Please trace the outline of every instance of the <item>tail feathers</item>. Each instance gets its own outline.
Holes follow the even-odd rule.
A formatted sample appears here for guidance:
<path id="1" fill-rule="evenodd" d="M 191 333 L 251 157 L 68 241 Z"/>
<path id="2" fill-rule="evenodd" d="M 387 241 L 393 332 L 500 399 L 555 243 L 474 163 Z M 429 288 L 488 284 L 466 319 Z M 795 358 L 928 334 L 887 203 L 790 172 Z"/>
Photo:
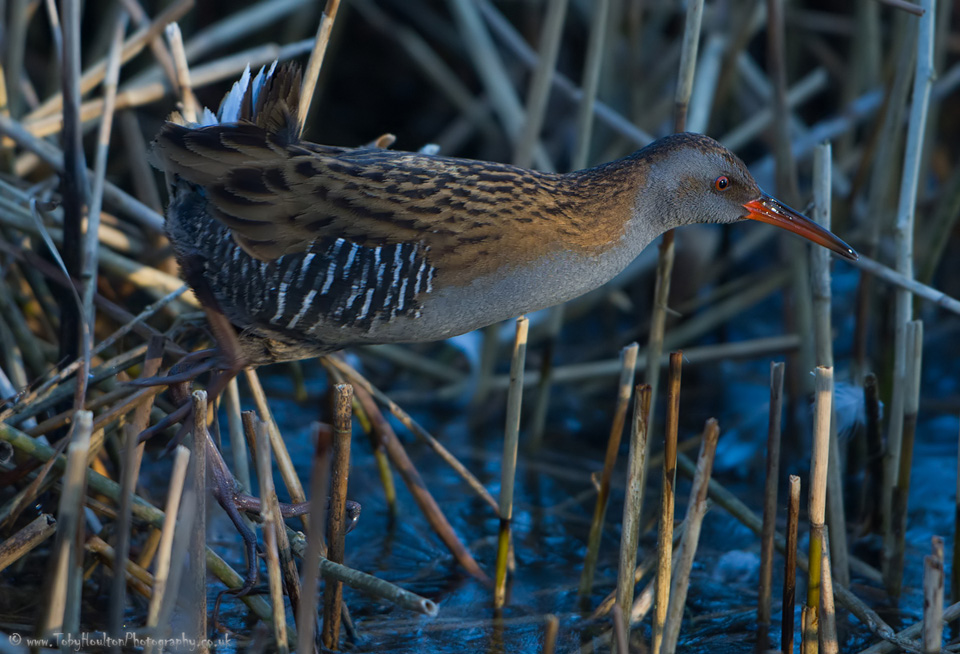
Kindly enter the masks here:
<path id="1" fill-rule="evenodd" d="M 275 60 L 267 71 L 262 67 L 253 79 L 248 65 L 239 79 L 224 97 L 216 114 L 205 107 L 197 123 L 189 123 L 176 111 L 167 120 L 188 127 L 196 128 L 245 122 L 254 124 L 272 132 L 298 129 L 298 110 L 301 81 L 301 71 L 297 64 L 289 62 L 279 65 Z"/>
<path id="2" fill-rule="evenodd" d="M 249 66 L 223 99 L 216 114 L 205 108 L 197 123 L 188 122 L 178 113 L 171 114 L 155 141 L 151 157 L 155 165 L 166 172 L 171 184 L 175 175 L 202 187 L 212 183 L 233 168 L 253 162 L 285 157 L 284 147 L 299 142 L 298 108 L 302 73 L 295 63 L 274 64 L 267 70 L 261 69 L 252 80 Z"/>

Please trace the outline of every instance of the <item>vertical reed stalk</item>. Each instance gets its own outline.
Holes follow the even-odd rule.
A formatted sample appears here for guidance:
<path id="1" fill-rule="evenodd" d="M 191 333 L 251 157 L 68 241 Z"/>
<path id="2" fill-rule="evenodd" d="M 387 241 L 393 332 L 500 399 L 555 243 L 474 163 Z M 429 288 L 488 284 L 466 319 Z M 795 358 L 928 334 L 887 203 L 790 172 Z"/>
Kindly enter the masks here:
<path id="1" fill-rule="evenodd" d="M 957 463 L 957 475 L 955 499 L 955 518 L 951 573 L 951 603 L 954 604 L 960 603 L 960 456 L 958 456 Z"/>
<path id="2" fill-rule="evenodd" d="M 867 458 L 867 480 L 864 491 L 865 498 L 864 509 L 865 521 L 870 532 L 875 533 L 881 528 L 883 516 L 881 499 L 884 480 L 884 445 L 881 430 L 881 414 L 877 376 L 873 373 L 868 373 L 864 378 L 864 399 L 866 419 L 865 435 Z"/>
<path id="3" fill-rule="evenodd" d="M 510 387 L 508 393 L 499 508 L 500 515 L 495 576 L 494 605 L 498 610 L 504 606 L 506 597 L 506 582 L 510 545 L 512 512 L 523 389 L 524 366 L 529 322 L 525 315 L 517 318 L 510 372 Z"/>
<path id="4" fill-rule="evenodd" d="M 197 390 L 192 393 L 193 411 L 193 433 L 192 450 L 194 478 L 193 485 L 196 496 L 194 525 L 191 531 L 190 548 L 191 572 L 193 585 L 191 591 L 192 606 L 195 611 L 197 644 L 205 643 L 207 638 L 206 561 L 206 467 L 206 448 L 208 440 L 207 423 L 207 393 L 203 390 Z M 200 645 L 203 651 L 207 650 L 206 645 Z"/>
<path id="5" fill-rule="evenodd" d="M 913 237 L 915 230 L 915 215 L 919 183 L 919 171 L 922 159 L 923 139 L 928 112 L 933 72 L 933 60 L 935 0 L 922 0 L 921 4 L 924 14 L 918 20 L 916 65 L 900 189 L 900 194 L 894 233 L 896 252 L 896 270 L 908 279 L 913 280 Z M 895 292 L 895 312 L 894 393 L 891 406 L 885 463 L 885 477 L 884 500 L 885 504 L 884 567 L 886 585 L 891 593 L 898 592 L 900 583 L 890 565 L 894 543 L 893 496 L 899 475 L 907 385 L 908 351 L 911 347 L 906 338 L 906 327 L 912 315 L 912 296 L 907 290 L 898 288 Z"/>
<path id="6" fill-rule="evenodd" d="M 888 544 L 890 554 L 885 581 L 889 592 L 895 597 L 899 596 L 902 582 L 906 549 L 907 509 L 918 408 L 922 351 L 923 321 L 915 320 L 907 323 L 905 332 L 907 365 L 901 447 L 897 481 L 892 493 L 891 512 L 892 528 L 890 532 L 892 542 Z"/>
<path id="7" fill-rule="evenodd" d="M 323 11 L 315 39 L 314 47 L 312 51 L 303 77 L 297 114 L 298 124 L 298 133 L 302 135 L 312 101 L 321 68 L 339 6 L 341 0 L 328 0 Z"/>
<path id="8" fill-rule="evenodd" d="M 932 553 L 924 558 L 923 594 L 924 594 L 922 649 L 924 654 L 938 654 L 942 651 L 943 629 L 943 607 L 945 578 L 944 573 L 944 553 L 943 540 L 935 535 L 932 539 Z"/>
<path id="9" fill-rule="evenodd" d="M 647 351 L 646 383 L 651 386 L 651 403 L 650 424 L 655 424 L 655 407 L 660 374 L 660 363 L 663 347 L 667 308 L 669 300 L 671 278 L 675 255 L 674 230 L 669 230 L 662 237 L 658 252 L 654 295 Z M 674 132 L 683 132 L 686 128 L 686 118 L 693 86 L 703 11 L 703 0 L 693 0 L 688 3 L 674 103 Z"/>
<path id="10" fill-rule="evenodd" d="M 619 448 L 633 386 L 633 381 L 636 364 L 638 345 L 634 343 L 624 348 L 621 353 L 621 369 L 617 402 L 615 409 L 613 423 L 608 441 L 597 500 L 595 506 L 588 541 L 587 551 L 578 591 L 585 603 L 588 599 L 592 588 L 595 569 L 609 495 L 612 475 Z"/>
<path id="11" fill-rule="evenodd" d="M 303 594 L 296 609 L 297 613 L 296 622 L 298 631 L 297 652 L 309 653 L 314 651 L 316 644 L 317 592 L 321 555 L 324 550 L 323 538 L 325 525 L 329 478 L 331 444 L 323 431 L 316 430 L 315 434 L 316 438 L 310 480 L 310 518 L 308 522 L 306 551 L 303 557 Z"/>
<path id="12" fill-rule="evenodd" d="M 838 582 L 844 586 L 849 586 L 849 567 L 847 555 L 846 521 L 844 508 L 840 453 L 835 416 L 831 416 L 831 432 L 829 446 L 830 463 L 827 473 L 827 523 L 830 527 L 832 567 Z M 830 269 L 830 253 L 824 248 L 811 248 L 810 257 L 814 343 L 816 365 L 830 367 L 834 365 L 833 358 L 831 312 L 832 301 Z M 814 154 L 814 204 L 813 219 L 828 231 L 831 227 L 832 149 L 830 142 L 817 145 Z"/>
<path id="13" fill-rule="evenodd" d="M 189 450 L 182 445 L 178 445 L 175 452 L 173 466 L 166 504 L 164 510 L 164 519 L 157 556 L 156 568 L 154 572 L 154 587 L 148 611 L 147 627 L 157 627 L 161 605 L 165 594 L 167 580 L 170 570 L 170 556 L 183 487 L 190 456 Z"/>
<path id="14" fill-rule="evenodd" d="M 88 209 L 81 277 L 83 311 L 84 319 L 89 327 L 84 333 L 84 337 L 87 341 L 82 349 L 86 353 L 93 349 L 93 327 L 95 319 L 93 300 L 97 283 L 97 268 L 98 260 L 100 215 L 102 206 L 103 190 L 116 97 L 120 66 L 120 52 L 127 23 L 126 12 L 121 12 L 116 27 L 108 58 L 107 70 L 103 85 L 104 105 L 98 136 L 94 173 L 94 188 Z"/>
<path id="15" fill-rule="evenodd" d="M 235 377 L 228 383 L 223 397 L 224 407 L 227 414 L 230 445 L 234 465 L 233 469 L 237 480 L 243 488 L 249 491 L 251 487 L 251 482 L 246 444 L 244 438 L 244 433 L 241 415 L 238 385 Z"/>
<path id="16" fill-rule="evenodd" d="M 629 447 L 626 497 L 624 502 L 616 597 L 616 605 L 624 612 L 629 611 L 633 603 L 636 563 L 645 477 L 647 444 L 649 429 L 650 389 L 648 385 L 638 385 L 636 390 L 630 443 Z"/>
<path id="17" fill-rule="evenodd" d="M 62 149 L 64 170 L 61 176 L 61 191 L 63 211 L 63 239 L 62 257 L 68 275 L 77 277 L 82 273 L 83 250 L 83 211 L 88 199 L 88 182 L 82 140 L 82 129 L 80 113 L 81 19 L 81 0 L 66 0 L 60 4 L 63 47 L 61 76 L 63 107 Z M 77 304 L 71 288 L 57 294 L 60 311 L 60 357 L 72 360 L 78 358 L 86 340 L 81 338 L 81 330 L 84 324 L 81 306 Z M 82 409 L 86 389 L 87 375 L 85 370 L 78 378 L 75 406 Z"/>
<path id="18" fill-rule="evenodd" d="M 820 615 L 820 651 L 824 654 L 839 654 L 839 648 L 836 623 L 836 617 L 830 557 L 830 532 L 828 527 L 824 527 L 822 534 L 823 544 L 821 548 L 821 574 L 822 580 L 819 611 Z"/>
<path id="19" fill-rule="evenodd" d="M 335 401 L 333 451 L 328 523 L 329 539 L 327 559 L 335 563 L 343 563 L 345 550 L 345 512 L 352 431 L 352 410 L 353 387 L 348 384 L 338 384 L 335 388 Z M 324 647 L 338 651 L 341 613 L 342 591 L 342 581 L 327 578 L 324 589 L 324 607 L 323 640 Z"/>
<path id="20" fill-rule="evenodd" d="M 781 633 L 781 643 L 780 647 L 783 654 L 793 654 L 794 648 L 796 582 L 797 548 L 800 501 L 801 481 L 799 476 L 791 475 L 789 479 L 789 487 L 784 581 L 783 589 Z"/>
<path id="21" fill-rule="evenodd" d="M 825 521 L 827 478 L 827 473 L 829 462 L 829 442 L 832 411 L 833 369 L 829 367 L 816 367 L 813 444 L 808 507 L 811 529 L 806 610 L 806 617 L 803 628 L 803 640 L 805 648 L 816 647 L 818 630 L 821 580 L 821 549 L 823 542 L 819 535 L 823 529 Z"/>
<path id="22" fill-rule="evenodd" d="M 774 539 L 776 523 L 783 394 L 784 363 L 771 363 L 770 397 L 763 521 L 761 540 L 761 559 L 758 590 L 758 607 L 757 611 L 758 633 L 757 643 L 760 650 L 766 649 L 771 618 L 771 595 Z"/>
<path id="23" fill-rule="evenodd" d="M 122 432 L 124 437 L 123 466 L 121 473 L 121 498 L 119 503 L 117 523 L 117 532 L 114 551 L 118 569 L 123 569 L 129 556 L 130 547 L 132 506 L 145 444 L 138 444 L 138 435 L 147 425 L 153 400 L 142 402 L 135 411 L 132 423 L 124 426 Z M 114 575 L 113 585 L 111 589 L 108 624 L 109 633 L 119 639 L 124 632 L 124 616 L 126 601 L 126 584 L 124 575 Z M 162 362 L 163 350 L 163 339 L 155 336 L 149 342 L 141 377 L 145 379 L 156 375 Z"/>
<path id="24" fill-rule="evenodd" d="M 182 35 L 178 23 L 172 22 L 166 26 L 165 31 L 170 47 L 173 59 L 182 108 L 182 115 L 188 122 L 197 122 L 199 107 L 197 100 L 193 92 L 188 63 L 186 54 L 184 50 Z"/>
<path id="25" fill-rule="evenodd" d="M 50 569 L 52 574 L 48 594 L 49 600 L 41 631 L 43 637 L 49 637 L 56 633 L 63 633 L 74 620 L 67 612 L 80 612 L 79 602 L 71 603 L 71 590 L 78 567 L 82 566 L 82 550 L 78 551 L 77 544 L 85 540 L 77 535 L 83 530 L 83 503 L 88 455 L 92 431 L 92 412 L 80 410 L 77 414 L 77 422 L 67 449 L 67 460 L 63 483 L 63 489 L 59 498 L 57 520 L 58 528 L 56 541 L 52 551 Z"/>
<path id="26" fill-rule="evenodd" d="M 542 654 L 554 654 L 556 646 L 556 641 L 559 624 L 558 618 L 552 614 L 548 614 L 545 618 L 543 646 L 542 647 Z"/>
<path id="27" fill-rule="evenodd" d="M 613 631 L 615 638 L 615 651 L 619 654 L 629 654 L 629 645 L 628 647 L 629 638 L 627 626 L 624 617 L 623 609 L 616 603 L 612 608 Z"/>
<path id="28" fill-rule="evenodd" d="M 689 588 L 690 575 L 698 544 L 703 519 L 707 509 L 707 495 L 719 434 L 719 427 L 717 421 L 711 418 L 705 426 L 685 519 L 685 529 L 680 543 L 675 575 L 671 584 L 670 603 L 664 628 L 660 654 L 675 654 L 687 595 Z"/>
<path id="29" fill-rule="evenodd" d="M 265 557 L 267 563 L 269 592 L 272 606 L 273 630 L 277 651 L 281 654 L 286 654 L 289 650 L 287 639 L 285 613 L 277 534 L 282 528 L 282 518 L 275 512 L 276 502 L 276 494 L 273 481 L 270 441 L 265 432 L 265 425 L 261 421 L 257 425 L 259 431 L 255 456 L 261 503 L 261 512 Z"/>
<path id="30" fill-rule="evenodd" d="M 654 654 L 659 654 L 668 609 L 672 570 L 674 521 L 674 514 L 679 408 L 683 354 L 678 351 L 670 353 L 668 379 L 667 410 L 662 470 L 662 483 L 657 552 L 657 574 L 655 582 L 655 610 L 652 626 L 652 650 Z"/>

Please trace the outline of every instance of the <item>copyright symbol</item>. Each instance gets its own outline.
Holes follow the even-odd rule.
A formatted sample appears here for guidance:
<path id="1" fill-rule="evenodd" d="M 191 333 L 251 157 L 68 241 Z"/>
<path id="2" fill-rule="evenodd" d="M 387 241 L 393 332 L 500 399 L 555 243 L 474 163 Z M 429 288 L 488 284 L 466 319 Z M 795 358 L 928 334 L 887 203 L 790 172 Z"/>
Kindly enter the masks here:
<path id="1" fill-rule="evenodd" d="M 17 633 L 14 633 L 9 636 L 9 642 L 14 645 L 19 645 L 22 639 L 21 635 Z"/>

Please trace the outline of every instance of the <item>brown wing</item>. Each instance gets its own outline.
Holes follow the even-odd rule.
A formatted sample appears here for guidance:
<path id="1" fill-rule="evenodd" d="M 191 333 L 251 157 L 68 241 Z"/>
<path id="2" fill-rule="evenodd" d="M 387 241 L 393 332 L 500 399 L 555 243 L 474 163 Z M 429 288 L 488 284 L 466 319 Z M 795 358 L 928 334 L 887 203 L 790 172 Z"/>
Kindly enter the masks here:
<path id="1" fill-rule="evenodd" d="M 270 131 L 251 123 L 211 126 L 197 130 L 167 122 L 157 140 L 157 148 L 167 171 L 204 187 L 216 217 L 230 227 L 238 243 L 251 255 L 264 261 L 307 249 L 317 238 L 342 238 L 366 246 L 415 240 L 449 254 L 455 246 L 500 239 L 502 220 L 526 222 L 550 217 L 540 215 L 551 206 L 550 191 L 555 185 L 554 177 L 506 165 L 375 149 L 346 150 L 292 140 L 288 130 Z"/>

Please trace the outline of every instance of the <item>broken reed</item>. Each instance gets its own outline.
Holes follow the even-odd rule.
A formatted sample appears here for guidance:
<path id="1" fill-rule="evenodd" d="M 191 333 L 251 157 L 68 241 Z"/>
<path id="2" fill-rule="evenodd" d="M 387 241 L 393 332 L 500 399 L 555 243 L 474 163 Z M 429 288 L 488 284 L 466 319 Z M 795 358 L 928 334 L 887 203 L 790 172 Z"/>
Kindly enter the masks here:
<path id="1" fill-rule="evenodd" d="M 609 435 L 599 487 L 589 534 L 586 554 L 578 591 L 585 604 L 591 592 L 603 526 L 609 497 L 611 481 L 633 388 L 633 381 L 639 346 L 635 342 L 621 350 L 621 368 L 618 389 L 618 393 L 611 430 Z"/>
<path id="2" fill-rule="evenodd" d="M 678 351 L 670 353 L 668 375 L 667 416 L 666 415 L 662 473 L 661 499 L 658 528 L 657 557 L 657 571 L 654 602 L 655 610 L 652 627 L 652 646 L 655 653 L 659 653 L 668 608 L 673 555 L 674 512 L 679 414 L 683 353 Z"/>

